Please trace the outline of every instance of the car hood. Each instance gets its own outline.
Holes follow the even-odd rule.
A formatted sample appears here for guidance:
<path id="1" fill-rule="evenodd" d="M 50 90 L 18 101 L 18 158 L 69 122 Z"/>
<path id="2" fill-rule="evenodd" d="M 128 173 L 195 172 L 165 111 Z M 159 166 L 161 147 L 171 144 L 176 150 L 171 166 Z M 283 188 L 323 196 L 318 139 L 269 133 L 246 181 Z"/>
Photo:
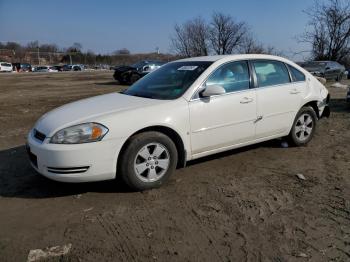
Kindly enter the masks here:
<path id="1" fill-rule="evenodd" d="M 95 121 L 99 117 L 128 110 L 131 110 L 143 107 L 164 103 L 166 100 L 158 100 L 125 95 L 118 93 L 110 93 L 112 94 L 103 95 L 81 100 L 61 106 L 45 114 L 39 119 L 35 125 L 35 128 L 46 135 L 47 137 L 51 137 L 55 133 L 61 129 L 70 126 L 82 123 Z"/>

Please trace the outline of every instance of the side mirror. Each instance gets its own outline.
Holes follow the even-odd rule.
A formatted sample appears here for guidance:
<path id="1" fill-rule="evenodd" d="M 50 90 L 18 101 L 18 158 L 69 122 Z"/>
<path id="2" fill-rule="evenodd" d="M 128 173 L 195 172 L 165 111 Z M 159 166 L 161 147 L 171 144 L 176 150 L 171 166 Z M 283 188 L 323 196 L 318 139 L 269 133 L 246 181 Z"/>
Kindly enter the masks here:
<path id="1" fill-rule="evenodd" d="M 221 95 L 226 93 L 225 89 L 222 86 L 218 85 L 208 85 L 210 86 L 206 86 L 205 88 L 200 94 L 201 97 L 209 97 L 217 95 Z"/>

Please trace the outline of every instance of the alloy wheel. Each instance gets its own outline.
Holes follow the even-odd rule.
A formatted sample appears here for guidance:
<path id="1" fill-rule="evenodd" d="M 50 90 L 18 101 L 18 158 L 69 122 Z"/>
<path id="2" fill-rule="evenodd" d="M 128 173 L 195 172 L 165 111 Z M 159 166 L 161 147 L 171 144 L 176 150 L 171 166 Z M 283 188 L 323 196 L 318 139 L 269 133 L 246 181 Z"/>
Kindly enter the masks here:
<path id="1" fill-rule="evenodd" d="M 149 143 L 140 149 L 136 155 L 134 162 L 134 170 L 137 177 L 141 180 L 145 182 L 154 182 L 162 178 L 167 171 L 169 167 L 170 163 L 170 156 L 169 152 L 165 146 L 159 143 Z"/>
<path id="2" fill-rule="evenodd" d="M 313 130 L 314 125 L 312 117 L 308 114 L 304 113 L 297 119 L 295 126 L 295 134 L 297 139 L 302 142 L 307 140 L 311 135 Z"/>

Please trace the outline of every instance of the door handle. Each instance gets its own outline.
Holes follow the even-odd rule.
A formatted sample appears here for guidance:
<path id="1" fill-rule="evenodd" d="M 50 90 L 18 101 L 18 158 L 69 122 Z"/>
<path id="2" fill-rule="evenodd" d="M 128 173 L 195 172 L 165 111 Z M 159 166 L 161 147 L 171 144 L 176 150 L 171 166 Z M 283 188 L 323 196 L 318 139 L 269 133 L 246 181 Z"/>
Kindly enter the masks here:
<path id="1" fill-rule="evenodd" d="M 299 94 L 300 92 L 300 91 L 296 89 L 292 89 L 290 92 L 290 94 Z"/>
<path id="2" fill-rule="evenodd" d="M 244 97 L 240 102 L 241 104 L 245 104 L 249 103 L 253 101 L 253 99 L 248 97 Z"/>

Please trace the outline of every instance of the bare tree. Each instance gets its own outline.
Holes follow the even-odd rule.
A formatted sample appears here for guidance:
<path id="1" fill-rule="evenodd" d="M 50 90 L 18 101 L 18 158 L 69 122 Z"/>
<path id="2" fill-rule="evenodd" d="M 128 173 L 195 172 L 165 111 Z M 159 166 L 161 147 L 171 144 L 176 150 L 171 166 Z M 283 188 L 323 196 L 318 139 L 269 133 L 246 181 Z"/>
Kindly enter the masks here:
<path id="1" fill-rule="evenodd" d="M 245 54 L 261 54 L 265 53 L 265 49 L 263 45 L 257 41 L 254 37 L 250 35 L 246 35 L 242 40 L 242 43 L 239 48 L 239 52 Z"/>
<path id="2" fill-rule="evenodd" d="M 73 44 L 73 45 L 67 49 L 67 52 L 76 53 L 80 53 L 82 50 L 82 44 L 81 44 L 77 42 L 76 42 L 74 43 Z"/>
<path id="3" fill-rule="evenodd" d="M 215 53 L 219 55 L 224 54 L 231 54 L 240 47 L 243 42 L 245 37 L 249 31 L 248 27 L 245 22 L 236 22 L 230 15 L 226 15 L 222 13 L 217 13 L 217 12 L 212 15 L 212 20 L 210 24 L 210 38 L 211 46 Z"/>
<path id="4" fill-rule="evenodd" d="M 187 22 L 182 25 L 175 25 L 174 30 L 174 34 L 171 39 L 172 43 L 172 47 L 175 52 L 182 56 L 188 57 L 197 56 L 204 56 L 208 55 L 209 51 L 208 44 L 208 35 L 209 29 L 207 24 L 200 16 L 194 19 Z"/>
<path id="5" fill-rule="evenodd" d="M 274 47 L 269 45 L 267 46 L 264 45 L 255 39 L 251 34 L 247 34 L 242 41 L 242 43 L 238 49 L 240 53 L 247 54 L 267 54 L 280 56 L 284 56 L 283 52 L 282 52 L 278 50 Z"/>
<path id="6" fill-rule="evenodd" d="M 310 43 L 312 47 L 312 53 L 313 59 L 320 60 L 333 60 L 337 61 L 342 60 L 347 56 L 350 55 L 350 2 L 347 0 L 330 0 L 327 2 L 323 2 L 315 1 L 314 6 L 306 11 L 305 12 L 310 17 L 308 29 L 301 37 L 301 41 Z"/>

